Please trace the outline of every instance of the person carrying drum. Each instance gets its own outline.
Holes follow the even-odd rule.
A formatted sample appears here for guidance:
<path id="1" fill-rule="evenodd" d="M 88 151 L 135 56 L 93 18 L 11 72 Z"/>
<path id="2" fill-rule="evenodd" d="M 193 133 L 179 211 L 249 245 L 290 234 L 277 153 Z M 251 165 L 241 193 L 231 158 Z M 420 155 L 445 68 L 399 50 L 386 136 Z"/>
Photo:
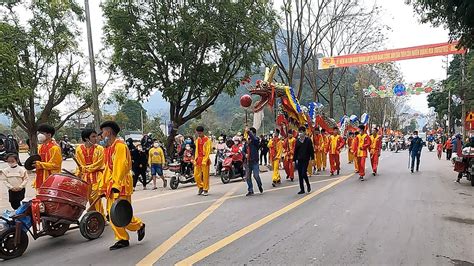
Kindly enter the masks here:
<path id="1" fill-rule="evenodd" d="M 102 201 L 97 199 L 100 195 L 100 189 L 104 167 L 104 148 L 97 144 L 97 132 L 93 129 L 86 129 L 81 132 L 81 137 L 84 143 L 77 147 L 75 153 L 75 157 L 78 164 L 78 167 L 75 174 L 80 177 L 89 184 L 89 204 L 96 202 L 94 206 L 93 205 L 94 210 L 100 212 L 105 218 L 105 214 L 102 205 Z"/>
<path id="2" fill-rule="evenodd" d="M 131 173 L 131 169 L 132 165 L 130 152 L 125 143 L 117 138 L 117 134 L 120 132 L 120 128 L 116 122 L 112 121 L 105 121 L 100 125 L 106 145 L 105 154 L 104 188 L 107 200 L 107 208 L 109 215 L 113 202 L 118 199 L 125 199 L 131 203 L 131 196 L 133 192 L 133 183 Z M 124 227 L 118 227 L 111 223 L 112 231 L 113 229 L 117 242 L 108 249 L 113 250 L 120 249 L 129 246 L 129 236 L 127 231 L 137 231 L 138 235 L 138 241 L 142 241 L 145 236 L 145 225 L 140 219 L 135 216 L 133 216 L 130 223 Z"/>
<path id="3" fill-rule="evenodd" d="M 36 177 L 33 183 L 33 187 L 37 189 L 40 188 L 44 181 L 52 174 L 61 172 L 62 160 L 61 149 L 56 142 L 52 140 L 55 133 L 55 128 L 48 124 L 40 124 L 37 130 L 38 134 L 37 138 L 40 145 L 38 147 L 38 152 L 41 158 L 41 161 L 36 161 L 33 166 L 36 170 Z"/>

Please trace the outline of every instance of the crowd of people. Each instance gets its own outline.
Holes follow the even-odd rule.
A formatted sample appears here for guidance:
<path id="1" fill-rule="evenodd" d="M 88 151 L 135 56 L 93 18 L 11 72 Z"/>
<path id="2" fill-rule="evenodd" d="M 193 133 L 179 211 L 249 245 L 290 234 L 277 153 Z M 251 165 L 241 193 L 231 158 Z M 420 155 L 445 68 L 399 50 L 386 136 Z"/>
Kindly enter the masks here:
<path id="1" fill-rule="evenodd" d="M 272 187 L 281 185 L 280 169 L 283 168 L 287 181 L 294 181 L 296 171 L 299 181 L 299 195 L 311 191 L 309 176 L 319 174 L 328 170 L 331 176 L 340 174 L 341 166 L 341 150 L 347 148 L 348 163 L 354 165 L 353 171 L 358 174 L 361 181 L 365 180 L 366 159 L 369 158 L 373 176 L 377 176 L 379 159 L 382 149 L 383 137 L 377 128 L 373 128 L 368 135 L 366 125 L 361 125 L 357 132 L 350 132 L 345 136 L 341 135 L 338 127 L 332 128 L 330 135 L 325 129 L 300 127 L 283 133 L 277 128 L 269 135 L 257 135 L 257 129 L 246 127 L 243 134 L 239 132 L 234 136 L 222 135 L 216 138 L 206 135 L 206 130 L 202 125 L 195 128 L 196 137 L 176 135 L 172 151 L 167 152 L 162 143 L 150 134 L 144 136 L 138 143 L 131 139 L 123 140 L 118 137 L 121 128 L 114 121 L 106 121 L 100 125 L 101 132 L 85 128 L 81 133 L 82 144 L 75 147 L 74 156 L 77 168 L 74 174 L 89 184 L 89 203 L 107 219 L 112 203 L 117 199 L 124 199 L 131 202 L 131 196 L 139 180 L 145 190 L 149 182 L 153 182 L 153 189 L 157 189 L 157 179 L 161 178 L 163 187 L 167 188 L 167 181 L 164 174 L 167 164 L 180 162 L 180 170 L 183 174 L 194 178 L 198 191 L 197 195 L 208 196 L 210 189 L 210 168 L 213 164 L 218 176 L 222 168 L 222 157 L 231 157 L 236 175 L 246 180 L 248 197 L 254 194 L 254 179 L 260 194 L 264 191 L 260 173 L 260 166 L 268 166 L 272 172 Z M 65 146 L 61 142 L 68 142 L 67 138 L 63 138 L 59 145 L 54 139 L 55 128 L 47 124 L 43 124 L 38 127 L 38 153 L 42 160 L 34 162 L 35 174 L 32 187 L 39 188 L 48 176 L 61 171 Z M 9 167 L 0 172 L 7 178 L 6 185 L 9 192 L 9 200 L 13 209 L 17 209 L 25 197 L 25 188 L 28 181 L 28 173 L 19 163 L 17 143 L 9 142 L 6 146 L 4 141 L 2 149 L 9 147 L 8 153 L 5 157 Z M 133 217 L 131 223 L 125 227 L 117 227 L 111 224 L 117 242 L 109 249 L 114 250 L 129 246 L 129 236 L 127 231 L 137 231 L 139 241 L 145 237 L 145 224 L 137 217 Z M 463 146 L 460 135 L 444 139 L 430 135 L 426 141 L 437 143 L 438 159 L 444 150 L 449 161 L 452 151 L 459 155 Z M 408 147 L 411 161 L 410 172 L 419 171 L 421 152 L 425 143 L 415 130 L 408 139 Z M 105 208 L 101 200 L 96 200 L 104 194 L 106 199 Z M 214 162 L 210 161 L 213 150 L 217 153 Z M 152 178 L 147 178 L 149 170 Z"/>

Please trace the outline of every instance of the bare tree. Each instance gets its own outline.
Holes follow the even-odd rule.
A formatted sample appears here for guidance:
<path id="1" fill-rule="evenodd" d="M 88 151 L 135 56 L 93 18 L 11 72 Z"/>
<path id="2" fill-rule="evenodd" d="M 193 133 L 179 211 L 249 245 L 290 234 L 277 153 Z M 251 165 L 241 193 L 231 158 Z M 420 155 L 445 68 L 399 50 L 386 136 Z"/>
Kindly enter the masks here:
<path id="1" fill-rule="evenodd" d="M 369 9 L 364 8 L 360 1 L 346 0 L 334 0 L 329 8 L 329 14 L 333 19 L 327 34 L 322 43 L 321 48 L 325 55 L 334 56 L 345 54 L 360 53 L 380 46 L 384 39 L 383 32 L 384 26 L 379 23 L 380 8 L 375 5 Z M 341 69 L 331 69 L 327 70 L 327 79 L 328 91 L 329 113 L 332 118 L 334 115 L 334 94 L 337 91 L 342 103 L 344 104 L 343 109 L 346 110 L 348 91 L 352 86 L 346 82 L 341 82 L 347 72 L 347 68 Z M 317 87 L 312 87 L 313 91 L 321 89 Z M 338 79 L 334 80 L 337 75 Z M 340 85 L 344 85 L 341 89 Z"/>
<path id="2" fill-rule="evenodd" d="M 297 97 L 301 97 L 306 75 L 306 66 L 313 56 L 315 49 L 322 41 L 322 36 L 326 35 L 328 31 L 330 22 L 324 19 L 326 9 L 331 0 L 283 0 L 283 4 L 281 8 L 281 17 L 279 30 L 273 41 L 272 49 L 270 53 L 270 57 L 273 63 L 277 64 L 278 68 L 278 76 L 281 82 L 294 86 L 296 82 L 298 86 Z"/>

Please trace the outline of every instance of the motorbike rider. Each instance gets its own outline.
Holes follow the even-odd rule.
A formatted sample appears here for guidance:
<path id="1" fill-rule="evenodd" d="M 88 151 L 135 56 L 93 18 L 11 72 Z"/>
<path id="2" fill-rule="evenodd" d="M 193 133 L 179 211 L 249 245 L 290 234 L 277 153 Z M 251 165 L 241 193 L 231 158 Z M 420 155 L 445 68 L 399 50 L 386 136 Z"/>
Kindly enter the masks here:
<path id="1" fill-rule="evenodd" d="M 225 155 L 227 148 L 226 143 L 225 145 L 223 136 L 220 136 L 218 139 L 218 143 L 216 147 L 216 154 L 215 161 L 214 165 L 216 169 L 216 173 L 219 175 L 221 171 L 222 167 L 222 161 Z"/>
<path id="2" fill-rule="evenodd" d="M 191 175 L 193 171 L 194 155 L 194 151 L 191 146 L 190 144 L 185 144 L 185 147 L 183 153 L 183 158 L 181 166 L 182 166 L 182 173 L 187 176 L 189 176 Z"/>
<path id="3" fill-rule="evenodd" d="M 60 146 L 62 154 L 64 160 L 69 157 L 68 155 L 71 144 L 70 145 L 68 135 L 64 135 L 60 142 Z"/>
<path id="4" fill-rule="evenodd" d="M 474 136 L 469 138 L 469 142 L 464 145 L 463 148 L 474 148 Z M 458 172 L 457 180 L 454 182 L 460 183 L 460 181 L 462 177 L 463 173 L 461 171 L 459 174 Z M 468 167 L 469 165 L 469 159 L 467 158 L 463 158 L 464 163 L 466 163 Z M 456 147 L 457 149 L 458 145 L 456 142 Z M 459 139 L 459 140 L 462 144 L 461 139 Z M 462 154 L 462 149 L 461 151 L 461 156 Z M 461 136 L 458 133 L 459 137 Z M 472 176 L 471 178 L 473 178 Z"/>
<path id="5" fill-rule="evenodd" d="M 238 136 L 234 136 L 233 139 L 234 144 L 233 144 L 231 148 L 232 158 L 232 163 L 234 167 L 237 171 L 236 175 L 237 174 L 242 177 L 244 176 L 243 161 L 243 151 L 242 153 L 243 146 L 241 142 L 241 138 Z"/>

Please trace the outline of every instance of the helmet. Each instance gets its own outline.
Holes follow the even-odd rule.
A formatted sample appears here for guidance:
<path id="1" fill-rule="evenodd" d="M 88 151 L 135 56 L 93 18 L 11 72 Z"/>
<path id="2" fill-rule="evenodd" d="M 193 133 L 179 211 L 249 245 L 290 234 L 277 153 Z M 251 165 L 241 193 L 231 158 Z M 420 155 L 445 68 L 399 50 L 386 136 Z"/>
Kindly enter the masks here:
<path id="1" fill-rule="evenodd" d="M 191 139 L 187 138 L 189 139 L 186 139 L 184 143 L 187 144 L 191 144 L 192 143 Z"/>
<path id="2" fill-rule="evenodd" d="M 224 140 L 222 136 L 221 135 L 218 139 L 219 141 L 223 141 Z"/>
<path id="3" fill-rule="evenodd" d="M 232 140 L 235 141 L 239 141 L 240 143 L 241 139 L 239 136 L 234 136 Z"/>

